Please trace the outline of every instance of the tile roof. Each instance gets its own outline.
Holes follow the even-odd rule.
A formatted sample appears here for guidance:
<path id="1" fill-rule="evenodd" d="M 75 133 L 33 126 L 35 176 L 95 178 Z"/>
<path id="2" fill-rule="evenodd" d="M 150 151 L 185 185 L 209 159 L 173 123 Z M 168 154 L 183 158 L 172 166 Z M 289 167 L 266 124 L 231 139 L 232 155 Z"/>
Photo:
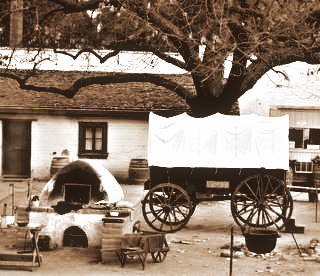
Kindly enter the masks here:
<path id="1" fill-rule="evenodd" d="M 164 88 L 148 83 L 139 83 L 139 82 L 102 85 L 93 85 L 82 88 L 71 100 L 61 95 L 51 93 L 31 91 L 20 89 L 16 81 L 5 78 L 0 78 L 0 109 L 36 109 L 34 110 L 47 109 L 60 111 L 77 110 L 87 110 L 103 112 L 106 111 L 120 111 L 124 112 L 131 111 L 141 111 L 173 110 L 182 111 L 189 109 L 185 101 L 178 96 L 173 92 Z M 35 79 L 31 79 L 32 83 L 41 83 L 42 86 L 59 86 L 60 88 L 67 87 L 81 76 L 91 76 L 105 74 L 107 73 L 74 71 L 44 71 Z M 186 88 L 193 89 L 192 78 L 188 75 L 165 75 L 171 79 L 175 79 L 178 83 L 186 86 Z"/>

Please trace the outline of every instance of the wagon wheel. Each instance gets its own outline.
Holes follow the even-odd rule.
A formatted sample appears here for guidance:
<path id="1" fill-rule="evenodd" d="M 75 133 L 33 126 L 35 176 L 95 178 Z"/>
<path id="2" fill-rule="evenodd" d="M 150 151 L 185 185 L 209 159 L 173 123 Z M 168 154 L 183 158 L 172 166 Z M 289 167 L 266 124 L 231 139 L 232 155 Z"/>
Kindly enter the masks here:
<path id="1" fill-rule="evenodd" d="M 190 197 L 186 191 L 178 185 L 170 183 L 162 183 L 152 188 L 147 194 L 142 202 L 142 209 L 143 215 L 148 225 L 152 228 L 157 231 L 164 232 L 174 232 L 180 230 L 189 220 L 195 208 L 195 204 L 191 201 Z"/>
<path id="2" fill-rule="evenodd" d="M 152 210 L 155 217 L 157 217 L 157 219 L 165 224 L 172 225 L 178 225 L 182 222 L 180 220 L 174 221 L 167 221 L 164 217 L 160 216 L 158 216 L 158 212 L 157 211 L 155 207 L 154 209 L 154 205 L 150 205 L 150 210 Z M 190 218 L 193 214 L 196 208 L 196 205 L 198 205 L 191 200 L 192 207 L 191 208 L 189 211 L 189 218 L 187 222 L 186 223 L 188 222 Z M 176 229 L 175 231 L 177 231 Z"/>
<path id="3" fill-rule="evenodd" d="M 291 218 L 293 207 L 293 201 L 290 193 L 283 181 L 271 175 L 265 174 L 259 174 L 257 175 L 251 176 L 243 180 L 236 188 L 232 194 L 231 199 L 231 212 L 236 223 L 241 226 L 262 227 L 274 226 L 278 229 L 282 228 L 287 219 Z"/>
<path id="4" fill-rule="evenodd" d="M 150 252 L 152 258 L 155 263 L 160 263 L 164 261 L 164 260 L 167 256 L 167 251 L 163 251 L 159 250 L 160 251 Z"/>

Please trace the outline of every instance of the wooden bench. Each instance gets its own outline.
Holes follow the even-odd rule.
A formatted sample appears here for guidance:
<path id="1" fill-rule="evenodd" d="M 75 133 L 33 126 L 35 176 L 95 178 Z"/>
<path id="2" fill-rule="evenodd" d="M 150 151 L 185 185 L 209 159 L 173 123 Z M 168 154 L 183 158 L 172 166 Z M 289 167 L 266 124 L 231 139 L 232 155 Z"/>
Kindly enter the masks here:
<path id="1" fill-rule="evenodd" d="M 20 230 L 25 230 L 31 232 L 31 250 L 19 252 L 15 254 L 9 253 L 0 253 L 0 269 L 11 270 L 20 270 L 33 271 L 33 268 L 40 267 L 42 262 L 42 258 L 39 253 L 38 242 L 39 233 L 42 227 L 32 227 L 24 226 L 22 227 L 16 227 Z M 14 227 L 10 229 L 16 229 Z"/>

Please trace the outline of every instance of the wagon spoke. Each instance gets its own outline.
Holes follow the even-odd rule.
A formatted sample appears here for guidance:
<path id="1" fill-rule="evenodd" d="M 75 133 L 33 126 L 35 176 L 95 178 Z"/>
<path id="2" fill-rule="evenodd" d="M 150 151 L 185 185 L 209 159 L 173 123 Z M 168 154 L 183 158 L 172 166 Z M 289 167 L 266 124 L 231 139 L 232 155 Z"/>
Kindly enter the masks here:
<path id="1" fill-rule="evenodd" d="M 176 216 L 176 211 L 177 210 L 173 209 L 173 215 L 176 223 L 178 221 L 177 214 Z"/>
<path id="2" fill-rule="evenodd" d="M 263 209 L 262 212 L 262 225 L 265 225 L 266 224 L 266 220 L 265 215 Z"/>
<path id="3" fill-rule="evenodd" d="M 170 230 L 174 229 L 173 228 L 173 224 L 171 222 L 171 217 L 169 212 L 168 215 Z"/>
<path id="4" fill-rule="evenodd" d="M 168 198 L 168 202 L 171 202 L 171 200 L 173 193 L 173 189 L 171 186 L 170 192 Z"/>
<path id="5" fill-rule="evenodd" d="M 281 187 L 280 185 L 276 185 L 276 186 L 271 192 L 271 194 L 275 194 L 277 190 Z"/>
<path id="6" fill-rule="evenodd" d="M 242 193 L 238 193 L 235 195 L 235 199 L 239 202 L 241 202 L 240 199 L 246 199 L 251 201 L 255 200 L 253 198 L 248 196 L 247 194 Z"/>
<path id="7" fill-rule="evenodd" d="M 172 202 L 172 203 L 176 203 L 178 200 L 179 199 L 183 197 L 183 194 L 179 193 L 177 197 L 176 195 L 176 197 Z"/>
<path id="8" fill-rule="evenodd" d="M 261 212 L 262 212 L 260 208 L 259 207 L 258 214 L 256 222 L 256 225 L 259 225 L 260 216 Z"/>
<path id="9" fill-rule="evenodd" d="M 185 219 L 187 217 L 187 213 L 186 215 L 183 211 L 181 211 L 179 207 L 176 208 L 182 216 L 184 216 Z"/>
<path id="10" fill-rule="evenodd" d="M 146 211 L 146 214 L 156 213 L 158 215 L 162 215 L 160 214 L 164 212 L 164 210 L 162 209 L 157 209 L 159 210 Z"/>
<path id="11" fill-rule="evenodd" d="M 263 212 L 263 213 L 266 218 L 268 220 L 268 224 L 269 223 L 275 222 L 271 219 L 271 221 L 268 213 L 268 211 L 267 213 L 264 209 Z"/>
<path id="12" fill-rule="evenodd" d="M 247 222 L 252 222 L 252 219 L 255 214 L 256 214 L 257 210 L 258 209 L 253 209 L 250 214 L 247 218 Z"/>
<path id="13" fill-rule="evenodd" d="M 256 200 L 258 200 L 257 196 L 254 192 L 250 186 L 247 182 L 248 181 L 245 181 L 246 187 L 250 190 L 251 194 L 255 197 Z"/>
<path id="14" fill-rule="evenodd" d="M 253 201 L 243 201 L 245 202 L 241 201 L 238 201 L 236 202 L 239 208 L 243 207 L 254 206 L 257 204 Z"/>
<path id="15" fill-rule="evenodd" d="M 262 199 L 263 196 L 262 191 L 261 182 L 263 182 L 263 180 L 261 176 L 262 175 L 258 175 L 257 180 L 257 197 L 260 199 Z"/>
<path id="16" fill-rule="evenodd" d="M 272 222 L 272 224 L 273 224 L 279 229 L 281 228 L 277 225 L 277 221 L 274 220 L 271 215 L 267 212 L 265 212 L 266 215 L 270 223 Z"/>
<path id="17" fill-rule="evenodd" d="M 272 207 L 277 207 L 282 209 L 283 210 L 285 206 L 280 204 L 280 203 L 269 202 L 268 205 Z"/>
<path id="18" fill-rule="evenodd" d="M 157 219 L 157 217 L 154 217 L 154 218 L 151 222 L 152 225 Z"/>
<path id="19" fill-rule="evenodd" d="M 273 208 L 267 205 L 266 207 L 272 212 L 278 216 L 278 217 L 282 218 L 283 216 L 284 215 L 280 214 L 273 209 Z"/>
<path id="20" fill-rule="evenodd" d="M 157 194 L 154 193 L 152 199 L 158 200 L 160 204 L 164 203 L 164 199 L 163 201 L 164 198 L 161 194 L 161 196 Z"/>
<path id="21" fill-rule="evenodd" d="M 265 184 L 264 191 L 264 195 L 266 195 L 268 191 L 269 185 L 270 183 L 272 186 L 270 177 L 267 176 L 267 180 Z"/>
<path id="22" fill-rule="evenodd" d="M 238 211 L 238 214 L 242 215 L 249 212 L 254 209 L 254 206 L 250 206 L 251 208 L 250 209 L 246 209 L 247 206 Z"/>
<path id="23" fill-rule="evenodd" d="M 250 206 L 254 206 L 255 205 L 255 201 L 237 201 L 238 205 L 245 206 L 245 207 Z"/>
<path id="24" fill-rule="evenodd" d="M 162 196 L 164 200 L 163 203 L 167 204 L 168 202 L 168 200 L 165 195 L 166 195 L 165 190 L 164 192 L 164 188 L 163 186 L 161 190 L 163 195 L 164 196 Z"/>
<path id="25" fill-rule="evenodd" d="M 166 257 L 167 252 L 166 251 L 162 251 L 160 248 L 160 250 L 155 252 L 151 252 L 151 255 L 154 262 L 158 263 L 163 261 Z"/>
<path id="26" fill-rule="evenodd" d="M 158 218 L 162 218 L 165 219 L 166 215 L 165 211 L 162 209 L 161 211 L 157 216 Z"/>

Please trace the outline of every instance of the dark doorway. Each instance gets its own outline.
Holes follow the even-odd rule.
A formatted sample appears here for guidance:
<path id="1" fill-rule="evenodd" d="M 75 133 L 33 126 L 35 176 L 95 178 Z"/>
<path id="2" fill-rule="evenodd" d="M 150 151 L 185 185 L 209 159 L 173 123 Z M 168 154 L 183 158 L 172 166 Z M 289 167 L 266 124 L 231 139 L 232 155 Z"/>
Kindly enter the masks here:
<path id="1" fill-rule="evenodd" d="M 63 238 L 63 246 L 78 247 L 82 247 L 87 248 L 88 246 L 88 240 L 86 235 L 84 231 L 78 227 L 76 226 L 71 226 L 65 230 Z"/>
<path id="2" fill-rule="evenodd" d="M 14 177 L 29 177 L 30 175 L 31 146 L 31 120 L 3 120 L 3 168 L 2 172 L 3 176 Z"/>

